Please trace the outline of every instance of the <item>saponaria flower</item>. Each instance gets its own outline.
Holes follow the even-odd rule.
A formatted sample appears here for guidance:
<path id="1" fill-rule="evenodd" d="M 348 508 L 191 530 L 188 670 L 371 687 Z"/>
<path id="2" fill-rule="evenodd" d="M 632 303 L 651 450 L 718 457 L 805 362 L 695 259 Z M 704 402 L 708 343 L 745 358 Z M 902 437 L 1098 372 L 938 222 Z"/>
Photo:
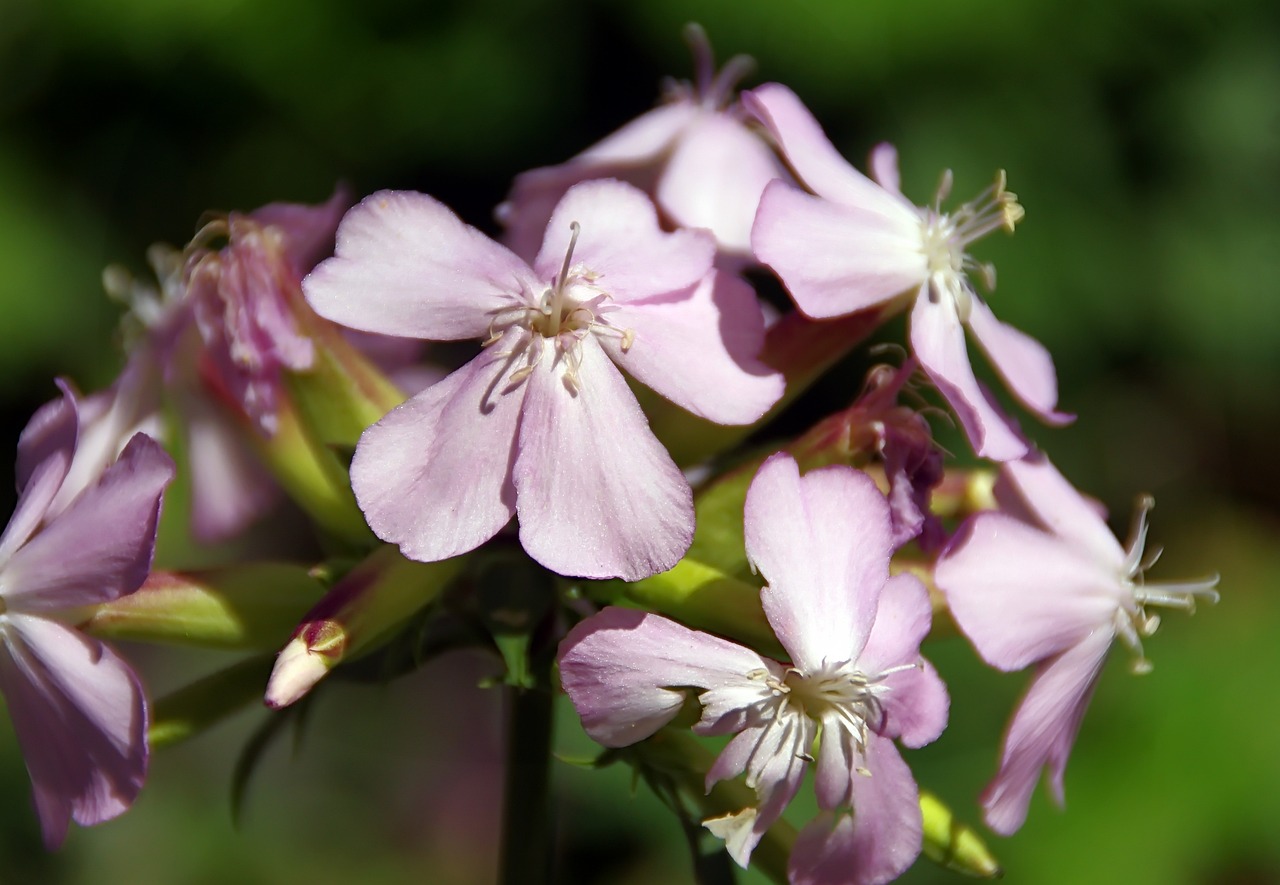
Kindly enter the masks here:
<path id="1" fill-rule="evenodd" d="M 655 614 L 609 607 L 574 626 L 558 650 L 561 681 L 591 737 L 608 747 L 626 746 L 649 737 L 678 713 L 692 689 L 703 707 L 695 732 L 705 735 L 734 735 L 707 774 L 707 786 L 743 773 L 759 804 L 704 823 L 744 867 L 757 843 L 795 795 L 810 763 L 816 763 L 816 791 L 821 814 L 802 831 L 791 855 L 789 874 L 793 883 L 882 883 L 902 873 L 920 852 L 923 834 L 917 787 L 893 740 L 914 748 L 932 742 L 945 728 L 949 703 L 944 685 L 918 651 L 932 619 L 928 593 L 913 575 L 889 576 L 892 528 L 887 501 L 867 475 L 846 466 L 825 467 L 800 476 L 795 460 L 781 453 L 765 461 L 747 493 L 744 521 L 747 554 L 768 583 L 761 592 L 765 614 L 791 661 L 783 664 L 723 638 L 693 630 Z"/>
<path id="2" fill-rule="evenodd" d="M 1076 491 L 1043 455 L 1006 463 L 994 491 L 1001 510 L 976 514 L 961 527 L 937 563 L 935 577 L 956 622 L 987 664 L 1009 672 L 1034 664 L 1037 670 L 1005 733 L 998 774 L 982 795 L 986 823 L 999 833 L 1010 835 L 1024 823 L 1030 798 L 1043 769 L 1047 771 L 1051 794 L 1062 805 L 1065 766 L 1108 650 L 1117 638 L 1135 654 L 1134 672 L 1145 673 L 1151 668 L 1143 653 L 1142 639 L 1154 633 L 1161 619 L 1147 609 L 1161 606 L 1193 611 L 1197 599 L 1217 601 L 1217 577 L 1176 583 L 1149 583 L 1143 575 L 1156 557 L 1146 555 L 1147 515 L 1152 502 L 1145 498 L 1138 510 L 1131 539 L 1123 548 L 1108 528 L 1099 508 Z"/>
<path id="3" fill-rule="evenodd" d="M 548 222 L 544 244 L 532 266 L 465 223 L 432 197 L 408 192 L 377 192 L 349 212 L 339 229 L 335 257 L 321 264 L 303 283 L 308 298 L 318 314 L 356 329 L 437 340 L 481 338 L 486 346 L 473 361 L 388 414 L 362 435 L 351 466 L 352 489 L 374 532 L 413 559 L 434 562 L 471 550 L 494 535 L 518 512 L 521 543 L 535 560 L 564 575 L 637 579 L 668 569 L 685 553 L 692 537 L 693 513 L 690 486 L 652 432 L 615 364 L 674 403 L 717 423 L 748 423 L 760 417 L 782 394 L 783 379 L 751 357 L 763 341 L 763 322 L 751 287 L 729 275 L 710 273 L 714 245 L 705 231 L 661 231 L 653 205 L 642 192 L 622 182 L 606 180 L 581 183 L 568 191 Z"/>
<path id="4" fill-rule="evenodd" d="M 772 179 L 790 177 L 765 139 L 748 125 L 734 94 L 734 86 L 753 64 L 747 56 L 734 56 L 717 75 L 707 37 L 700 27 L 691 24 L 685 31 L 697 65 L 695 83 L 668 81 L 663 103 L 562 164 L 530 170 L 518 176 L 506 201 L 497 210 L 506 231 L 503 242 L 526 259 L 537 253 L 549 215 L 568 188 L 581 181 L 604 178 L 622 179 L 647 191 L 664 215 L 677 226 L 709 229 L 723 253 L 739 260 L 750 258 L 750 231 L 761 192 Z"/>
<path id="5" fill-rule="evenodd" d="M 0 685 L 33 785 L 34 801 L 47 846 L 52 849 L 63 843 L 70 819 L 88 826 L 118 816 L 130 806 L 142 786 L 147 768 L 147 714 L 142 685 L 130 665 L 105 644 L 72 628 L 82 607 L 113 600 L 136 590 L 149 573 L 163 490 L 173 477 L 173 463 L 154 440 L 141 433 L 133 437 L 115 462 L 94 479 L 85 478 L 68 500 L 61 497 L 76 450 L 79 419 L 73 394 L 64 385 L 62 398 L 39 410 L 20 437 L 17 464 L 19 501 L 0 542 Z"/>
<path id="6" fill-rule="evenodd" d="M 915 357 L 950 405 L 979 456 L 1001 461 L 1023 456 L 1029 446 L 975 378 L 967 353 L 964 330 L 967 326 L 1015 397 L 1041 419 L 1052 424 L 1068 423 L 1074 417 L 1057 411 L 1056 375 L 1048 352 L 1033 338 L 997 320 L 968 277 L 975 271 L 990 289 L 995 286 L 994 268 L 975 262 L 965 250 L 973 242 L 1000 228 L 1011 230 L 1024 213 L 1001 173 L 993 186 L 953 213 L 941 210 L 952 185 L 947 172 L 932 206 L 918 207 L 901 195 L 896 150 L 886 143 L 875 148 L 870 162 L 875 182 L 860 173 L 838 154 L 814 117 L 791 90 L 775 82 L 743 94 L 742 103 L 771 133 L 806 191 L 783 181 L 772 182 L 763 192 L 751 237 L 755 256 L 777 273 L 802 313 L 821 320 L 889 303 L 904 293 L 915 294 L 910 316 L 910 338 Z"/>

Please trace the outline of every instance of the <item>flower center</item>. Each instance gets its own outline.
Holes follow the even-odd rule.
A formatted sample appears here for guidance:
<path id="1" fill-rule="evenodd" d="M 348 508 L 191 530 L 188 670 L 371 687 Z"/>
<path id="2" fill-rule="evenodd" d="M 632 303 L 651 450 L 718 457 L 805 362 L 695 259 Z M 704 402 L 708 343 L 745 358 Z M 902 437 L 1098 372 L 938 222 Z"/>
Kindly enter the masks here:
<path id="1" fill-rule="evenodd" d="M 979 275 L 987 291 L 995 289 L 995 272 L 992 264 L 976 262 L 966 251 L 968 245 L 1001 228 L 1012 233 L 1016 224 L 1025 214 L 1014 193 L 1007 190 L 1005 173 L 1001 169 L 992 185 L 953 213 L 942 213 L 941 205 L 951 193 L 952 173 L 948 169 L 943 175 L 932 207 L 921 209 L 921 250 L 925 258 L 932 296 L 952 298 L 961 322 L 967 321 L 971 309 L 973 290 L 967 275 L 971 272 Z"/>
<path id="2" fill-rule="evenodd" d="M 1161 622 L 1160 616 L 1145 610 L 1149 605 L 1194 612 L 1197 596 L 1215 604 L 1220 597 L 1215 588 L 1219 580 L 1217 575 L 1189 581 L 1145 583 L 1145 572 L 1158 560 L 1161 550 L 1157 549 L 1148 555 L 1145 550 L 1148 530 L 1148 516 L 1155 503 L 1151 496 L 1142 496 L 1136 509 L 1124 567 L 1123 583 L 1131 595 L 1116 611 L 1113 621 L 1117 634 L 1136 655 L 1131 668 L 1136 675 L 1150 672 L 1153 666 L 1143 653 L 1142 639 L 1154 635 Z"/>
<path id="3" fill-rule="evenodd" d="M 865 750 L 869 731 L 879 729 L 884 719 L 883 699 L 890 689 L 884 680 L 893 673 L 915 668 L 916 664 L 894 667 L 878 675 L 868 675 L 857 668 L 853 661 L 834 666 L 827 664 L 809 674 L 795 668 L 789 669 L 778 688 L 786 694 L 787 703 L 794 706 L 798 712 L 816 721 L 830 724 L 833 718 L 841 730 L 849 734 L 860 751 Z"/>
<path id="4" fill-rule="evenodd" d="M 510 385 L 517 386 L 527 379 L 538 366 L 548 350 L 552 351 L 555 364 L 562 366 L 564 384 L 574 393 L 579 389 L 580 347 L 583 340 L 589 333 L 619 336 L 624 354 L 633 344 L 635 335 L 632 330 L 621 330 L 611 324 L 605 316 L 612 308 L 610 294 L 596 284 L 601 275 L 581 264 L 573 265 L 572 258 L 581 229 L 577 221 L 571 223 L 571 237 L 560 272 L 539 296 L 522 286 L 519 294 L 510 294 L 516 305 L 496 311 L 485 346 L 494 344 L 513 328 L 525 329 L 531 334 L 510 354 L 519 365 L 509 376 Z"/>

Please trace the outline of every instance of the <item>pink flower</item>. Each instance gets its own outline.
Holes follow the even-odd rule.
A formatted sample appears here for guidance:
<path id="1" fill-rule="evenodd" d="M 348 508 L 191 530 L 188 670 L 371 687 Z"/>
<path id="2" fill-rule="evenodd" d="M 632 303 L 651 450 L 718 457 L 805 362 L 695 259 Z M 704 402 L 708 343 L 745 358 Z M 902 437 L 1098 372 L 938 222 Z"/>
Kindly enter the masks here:
<path id="1" fill-rule="evenodd" d="M 1063 771 L 1098 675 L 1112 642 L 1118 638 L 1136 654 L 1135 673 L 1149 671 L 1140 640 L 1155 633 L 1160 618 L 1146 610 L 1152 605 L 1192 610 L 1197 597 L 1217 601 L 1216 578 L 1172 584 L 1144 583 L 1148 500 L 1139 512 L 1132 539 L 1125 549 L 1113 537 L 1097 507 L 1078 493 L 1042 455 L 1005 464 L 995 491 L 1002 511 L 980 513 L 965 523 L 937 564 L 935 575 L 955 620 L 986 662 L 1006 672 L 1037 664 L 1036 673 L 1011 722 L 1004 741 L 999 772 L 982 796 L 987 823 L 1000 834 L 1012 834 L 1023 824 L 1032 792 L 1043 770 L 1047 770 L 1054 799 L 1063 803 Z"/>
<path id="2" fill-rule="evenodd" d="M 498 208 L 498 217 L 506 229 L 505 244 L 526 259 L 536 254 L 550 213 L 569 187 L 584 180 L 615 178 L 634 184 L 649 193 L 665 216 L 679 226 L 710 230 L 722 251 L 739 258 L 750 258 L 750 231 L 761 192 L 771 179 L 789 177 L 767 142 L 745 124 L 742 111 L 733 98 L 733 87 L 752 62 L 745 56 L 735 57 L 716 75 L 706 34 L 694 24 L 685 31 L 697 64 L 697 84 L 669 82 L 665 102 L 563 164 L 531 170 L 518 176 L 506 201 Z"/>
<path id="3" fill-rule="evenodd" d="M 0 685 L 33 783 L 34 799 L 48 848 L 57 848 L 63 842 L 70 819 L 91 826 L 126 811 L 141 787 L 147 770 L 146 711 L 142 687 L 131 667 L 110 648 L 68 626 L 78 608 L 108 601 L 135 591 L 148 575 L 154 545 L 162 492 L 173 475 L 173 463 L 154 441 L 142 434 L 134 436 L 116 461 L 63 505 L 56 505 L 76 452 L 78 422 L 74 397 L 64 386 L 63 400 L 39 410 L 20 438 L 17 468 L 20 501 L 0 541 Z"/>
<path id="4" fill-rule="evenodd" d="M 388 414 L 362 436 L 352 464 L 352 487 L 373 531 L 414 559 L 435 562 L 483 544 L 519 512 L 521 541 L 530 555 L 549 568 L 568 575 L 636 579 L 669 569 L 692 540 L 693 514 L 690 486 L 655 437 L 615 364 L 683 408 L 720 423 L 747 423 L 761 416 L 782 394 L 782 378 L 740 354 L 762 342 L 762 320 L 750 287 L 726 275 L 709 275 L 714 245 L 704 232 L 661 232 L 652 203 L 634 187 L 615 181 L 595 181 L 572 187 L 553 213 L 541 251 L 532 266 L 462 222 L 442 204 L 422 194 L 383 191 L 364 200 L 347 215 L 339 230 L 336 256 L 318 267 L 303 283 L 308 299 L 320 315 L 361 330 L 441 340 L 484 338 L 486 347 L 476 359 Z"/>
<path id="5" fill-rule="evenodd" d="M 944 686 L 918 649 L 929 629 L 931 612 L 926 589 L 911 575 L 888 576 L 892 530 L 887 502 L 868 476 L 845 466 L 821 468 L 801 477 L 794 459 L 780 453 L 765 462 L 748 491 L 744 519 L 747 554 L 769 583 L 761 592 L 766 615 L 792 663 L 780 663 L 727 640 L 692 630 L 657 615 L 610 607 L 578 624 L 562 642 L 559 654 L 561 680 L 591 737 L 609 747 L 625 746 L 647 738 L 672 719 L 685 703 L 687 689 L 696 689 L 704 711 L 695 731 L 705 735 L 735 735 L 707 774 L 707 786 L 743 774 L 760 799 L 758 805 L 704 823 L 745 867 L 755 846 L 796 793 L 816 749 L 816 791 L 822 814 L 801 832 L 789 864 L 792 883 L 883 883 L 902 873 L 920 852 L 922 824 L 916 785 L 892 740 L 914 748 L 933 741 L 946 726 L 948 700 Z"/>
<path id="6" fill-rule="evenodd" d="M 915 293 L 909 329 L 914 355 L 955 412 L 978 454 L 996 460 L 1016 459 L 1027 452 L 1027 444 L 975 379 L 966 350 L 964 329 L 967 325 L 1015 397 L 1044 421 L 1059 425 L 1073 417 L 1056 411 L 1056 375 L 1049 355 L 1036 340 L 998 321 L 972 285 L 967 272 L 979 271 L 990 289 L 994 284 L 994 269 L 976 263 L 965 251 L 969 244 L 1001 227 L 1011 230 L 1024 211 L 1005 188 L 1003 173 L 991 188 L 952 214 L 939 209 L 951 190 L 948 173 L 932 207 L 916 207 L 900 193 L 896 151 L 882 144 L 872 154 L 873 183 L 840 157 L 811 114 L 788 88 L 774 83 L 743 94 L 743 105 L 770 131 L 807 192 L 780 180 L 765 188 L 752 232 L 752 246 L 757 258 L 777 272 L 801 311 L 816 319 L 840 316 L 887 303 L 906 292 Z"/>

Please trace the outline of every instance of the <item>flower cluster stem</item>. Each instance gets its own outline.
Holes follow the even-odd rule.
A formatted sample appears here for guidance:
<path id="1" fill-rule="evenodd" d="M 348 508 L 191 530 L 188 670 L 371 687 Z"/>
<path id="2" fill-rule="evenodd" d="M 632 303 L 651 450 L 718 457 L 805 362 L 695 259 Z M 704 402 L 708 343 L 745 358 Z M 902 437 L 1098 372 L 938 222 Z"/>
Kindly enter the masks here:
<path id="1" fill-rule="evenodd" d="M 499 885 L 544 885 L 550 881 L 550 824 L 549 791 L 553 714 L 553 696 L 544 688 L 526 688 L 509 686 L 505 687 L 508 717 L 505 788 Z"/>

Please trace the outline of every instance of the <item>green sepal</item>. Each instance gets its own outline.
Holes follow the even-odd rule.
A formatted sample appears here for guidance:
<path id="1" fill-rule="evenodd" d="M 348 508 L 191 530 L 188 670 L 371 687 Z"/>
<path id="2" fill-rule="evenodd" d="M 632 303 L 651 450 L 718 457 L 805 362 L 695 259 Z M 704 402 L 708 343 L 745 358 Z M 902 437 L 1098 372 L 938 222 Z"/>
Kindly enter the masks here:
<path id="1" fill-rule="evenodd" d="M 950 809 L 935 795 L 925 790 L 920 790 L 920 803 L 923 819 L 923 852 L 926 857 L 945 868 L 975 877 L 991 879 L 1001 877 L 1003 872 L 998 862 L 974 829 L 956 818 Z"/>
<path id="2" fill-rule="evenodd" d="M 330 328 L 314 332 L 314 363 L 307 371 L 288 373 L 286 377 L 303 423 L 314 437 L 328 445 L 353 448 L 364 430 L 406 399 L 404 393 L 345 339 Z"/>
<path id="3" fill-rule="evenodd" d="M 274 655 L 261 655 L 246 659 L 177 690 L 154 702 L 150 710 L 151 721 L 148 731 L 149 745 L 154 749 L 175 745 L 201 732 L 253 702 L 261 702 L 264 688 L 274 660 Z"/>
<path id="4" fill-rule="evenodd" d="M 322 597 L 325 588 L 301 566 L 283 563 L 256 563 L 190 572 L 155 571 L 136 592 L 86 610 L 78 628 L 101 638 L 247 649 L 275 649 L 284 642 L 305 612 Z"/>

